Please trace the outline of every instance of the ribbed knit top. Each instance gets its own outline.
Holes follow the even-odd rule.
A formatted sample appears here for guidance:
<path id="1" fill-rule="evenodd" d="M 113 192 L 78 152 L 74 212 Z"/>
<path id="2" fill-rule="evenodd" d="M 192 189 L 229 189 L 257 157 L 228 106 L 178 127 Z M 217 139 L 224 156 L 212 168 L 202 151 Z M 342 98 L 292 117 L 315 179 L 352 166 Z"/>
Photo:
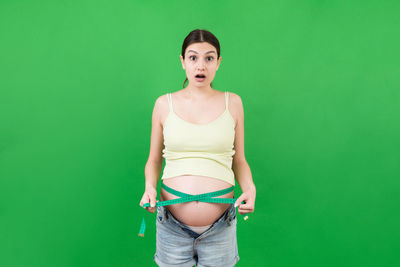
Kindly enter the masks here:
<path id="1" fill-rule="evenodd" d="M 228 108 L 229 93 L 225 91 L 225 111 L 213 121 L 205 124 L 196 124 L 184 120 L 174 113 L 173 108 L 172 97 L 170 93 L 167 93 L 170 111 L 164 123 L 163 128 L 164 143 L 163 156 L 166 162 L 161 179 L 165 179 L 183 175 L 197 175 L 210 177 L 222 180 L 235 185 L 234 173 L 232 169 L 232 162 L 234 153 L 235 122 Z"/>

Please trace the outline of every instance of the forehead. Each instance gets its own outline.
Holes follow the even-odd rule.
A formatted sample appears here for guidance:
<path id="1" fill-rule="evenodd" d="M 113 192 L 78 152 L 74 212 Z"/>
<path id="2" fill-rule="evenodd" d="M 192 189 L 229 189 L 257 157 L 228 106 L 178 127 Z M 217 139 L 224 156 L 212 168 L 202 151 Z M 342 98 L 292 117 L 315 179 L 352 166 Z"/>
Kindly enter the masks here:
<path id="1" fill-rule="evenodd" d="M 186 50 L 186 53 L 198 54 L 202 55 L 203 54 L 216 55 L 217 53 L 216 48 L 212 45 L 206 42 L 201 42 L 203 43 L 194 43 L 188 46 Z"/>

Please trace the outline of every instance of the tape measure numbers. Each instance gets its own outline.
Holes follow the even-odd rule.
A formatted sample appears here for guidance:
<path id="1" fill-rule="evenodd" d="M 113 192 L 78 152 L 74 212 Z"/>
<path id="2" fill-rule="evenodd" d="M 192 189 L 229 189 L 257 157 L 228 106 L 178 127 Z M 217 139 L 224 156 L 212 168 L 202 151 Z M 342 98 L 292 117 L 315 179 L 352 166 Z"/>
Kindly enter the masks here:
<path id="1" fill-rule="evenodd" d="M 169 187 L 162 183 L 162 187 L 168 192 L 175 195 L 180 197 L 180 198 L 169 200 L 156 202 L 156 206 L 164 206 L 187 202 L 196 201 L 215 203 L 229 203 L 231 204 L 236 202 L 237 198 L 214 198 L 214 197 L 223 195 L 228 193 L 234 190 L 234 186 L 225 189 L 207 193 L 196 195 L 187 194 L 173 189 Z M 144 237 L 144 233 L 146 228 L 145 219 L 143 215 L 142 221 L 138 235 Z M 244 220 L 248 220 L 248 216 L 244 214 L 241 214 Z M 150 207 L 150 203 L 145 203 L 142 208 Z M 245 204 L 245 201 L 242 201 L 241 204 Z"/>

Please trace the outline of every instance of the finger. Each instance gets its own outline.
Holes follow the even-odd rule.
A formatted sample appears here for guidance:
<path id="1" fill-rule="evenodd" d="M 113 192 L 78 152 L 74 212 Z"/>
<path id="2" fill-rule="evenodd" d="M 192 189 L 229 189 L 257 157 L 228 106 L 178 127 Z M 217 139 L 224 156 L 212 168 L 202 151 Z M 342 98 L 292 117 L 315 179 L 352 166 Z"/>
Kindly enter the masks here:
<path id="1" fill-rule="evenodd" d="M 241 205 L 241 204 L 243 197 L 239 197 L 235 202 L 234 208 L 235 206 L 235 208 Z"/>
<path id="2" fill-rule="evenodd" d="M 145 198 L 144 202 L 143 200 L 144 204 L 142 206 L 146 204 L 152 203 L 151 202 L 150 196 L 147 195 Z M 149 206 L 144 208 L 146 209 L 147 211 L 149 207 Z"/>
<path id="3" fill-rule="evenodd" d="M 248 205 L 240 205 L 239 208 L 240 209 L 248 210 L 249 209 L 254 209 L 254 206 Z"/>
<path id="4" fill-rule="evenodd" d="M 241 211 L 253 211 L 254 209 L 254 207 L 245 208 L 239 207 L 238 210 Z"/>
<path id="5" fill-rule="evenodd" d="M 156 207 L 150 207 L 149 210 L 150 212 L 154 213 L 156 211 Z"/>
<path id="6" fill-rule="evenodd" d="M 242 204 L 238 206 L 240 207 L 238 208 L 243 209 L 251 209 L 253 206 L 249 204 Z"/>
<path id="7" fill-rule="evenodd" d="M 244 211 L 240 210 L 239 213 L 241 215 L 246 215 L 252 212 Z"/>
<path id="8" fill-rule="evenodd" d="M 246 211 L 240 210 L 241 211 L 237 211 L 242 215 L 245 215 L 253 212 L 249 211 Z"/>

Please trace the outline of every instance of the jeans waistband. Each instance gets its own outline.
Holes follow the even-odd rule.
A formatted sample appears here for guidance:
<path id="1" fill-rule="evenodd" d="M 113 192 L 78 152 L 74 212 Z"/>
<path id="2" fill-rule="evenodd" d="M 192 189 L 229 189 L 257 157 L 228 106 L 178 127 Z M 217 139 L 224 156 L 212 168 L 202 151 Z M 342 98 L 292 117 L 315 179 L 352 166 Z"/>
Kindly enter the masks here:
<path id="1" fill-rule="evenodd" d="M 168 220 L 175 224 L 194 238 L 196 238 L 203 234 L 207 232 L 208 230 L 201 234 L 199 234 L 190 229 L 188 226 L 173 216 L 166 207 L 162 206 L 158 207 L 156 208 L 158 208 L 160 213 L 156 216 L 161 216 L 157 219 L 162 223 Z M 216 224 L 222 221 L 225 221 L 230 225 L 232 222 L 236 217 L 236 209 L 234 208 L 234 204 L 230 204 L 229 208 L 209 227 L 209 229 L 213 228 L 215 224 Z"/>

